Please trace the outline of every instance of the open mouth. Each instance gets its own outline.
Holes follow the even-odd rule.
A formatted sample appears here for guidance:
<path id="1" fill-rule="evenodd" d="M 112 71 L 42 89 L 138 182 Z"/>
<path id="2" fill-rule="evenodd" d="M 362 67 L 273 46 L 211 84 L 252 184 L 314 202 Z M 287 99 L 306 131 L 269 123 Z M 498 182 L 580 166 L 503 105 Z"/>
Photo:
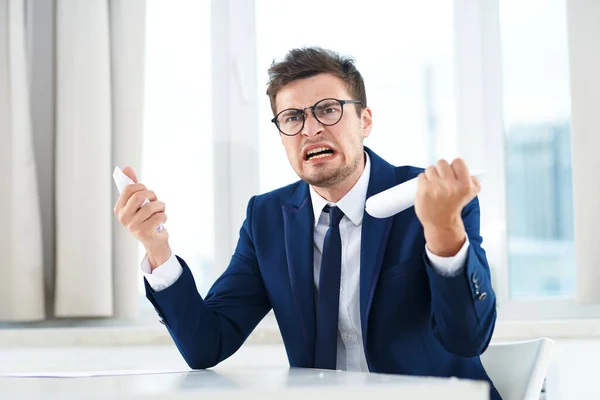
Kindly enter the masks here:
<path id="1" fill-rule="evenodd" d="M 330 148 L 326 147 L 318 147 L 320 148 L 316 148 L 308 150 L 305 154 L 305 160 L 307 161 L 312 160 L 329 157 L 333 155 L 334 151 Z"/>

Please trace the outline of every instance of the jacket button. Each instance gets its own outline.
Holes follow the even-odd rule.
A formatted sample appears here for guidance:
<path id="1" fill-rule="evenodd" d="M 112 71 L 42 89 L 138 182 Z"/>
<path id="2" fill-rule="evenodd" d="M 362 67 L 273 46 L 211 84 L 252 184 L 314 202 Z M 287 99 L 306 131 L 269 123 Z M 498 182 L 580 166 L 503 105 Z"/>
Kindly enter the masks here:
<path id="1" fill-rule="evenodd" d="M 472 280 L 473 284 L 477 285 L 479 282 L 479 281 L 476 275 L 475 274 L 474 272 L 472 275 Z"/>
<path id="2" fill-rule="evenodd" d="M 488 293 L 484 292 L 480 294 L 478 299 L 480 300 L 484 300 L 487 296 L 487 294 Z"/>

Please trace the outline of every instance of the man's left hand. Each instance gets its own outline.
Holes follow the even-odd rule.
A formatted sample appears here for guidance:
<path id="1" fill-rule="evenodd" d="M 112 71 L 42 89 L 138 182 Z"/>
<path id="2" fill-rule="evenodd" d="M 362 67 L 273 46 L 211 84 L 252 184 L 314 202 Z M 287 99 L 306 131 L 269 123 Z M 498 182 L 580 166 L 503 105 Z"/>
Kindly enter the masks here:
<path id="1" fill-rule="evenodd" d="M 428 249 L 433 253 L 441 257 L 448 257 L 456 255 L 466 240 L 466 234 L 461 215 L 463 208 L 481 191 L 479 182 L 476 177 L 471 177 L 467 166 L 463 159 L 457 158 L 450 164 L 444 160 L 439 160 L 435 166 L 431 166 L 418 176 L 418 187 L 415 202 L 415 212 L 424 228 L 425 237 Z"/>

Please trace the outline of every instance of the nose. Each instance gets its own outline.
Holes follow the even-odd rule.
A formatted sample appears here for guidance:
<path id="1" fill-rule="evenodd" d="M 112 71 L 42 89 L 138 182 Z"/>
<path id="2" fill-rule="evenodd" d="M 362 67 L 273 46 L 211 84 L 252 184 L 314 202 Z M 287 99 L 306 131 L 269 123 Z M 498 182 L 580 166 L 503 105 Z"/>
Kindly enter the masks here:
<path id="1" fill-rule="evenodd" d="M 311 110 L 307 109 L 305 112 L 305 120 L 303 128 L 301 131 L 301 135 L 312 137 L 319 135 L 324 130 L 323 126 L 315 117 Z"/>

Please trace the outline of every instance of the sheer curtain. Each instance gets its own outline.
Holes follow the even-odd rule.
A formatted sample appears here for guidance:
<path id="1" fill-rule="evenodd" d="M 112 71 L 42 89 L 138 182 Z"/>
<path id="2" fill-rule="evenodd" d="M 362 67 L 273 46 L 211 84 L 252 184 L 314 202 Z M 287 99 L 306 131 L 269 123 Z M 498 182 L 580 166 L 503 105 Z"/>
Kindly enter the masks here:
<path id="1" fill-rule="evenodd" d="M 0 320 L 11 321 L 26 321 L 42 319 L 44 315 L 44 296 L 41 227 L 39 200 L 35 166 L 33 158 L 32 135 L 29 101 L 29 88 L 27 74 L 24 16 L 24 0 L 0 0 L 0 193 L 0 206 L 3 216 L 2 228 L 0 234 Z"/>
<path id="2" fill-rule="evenodd" d="M 56 145 L 55 152 L 56 228 L 55 313 L 59 317 L 80 316 L 129 316 L 134 314 L 137 306 L 137 247 L 132 238 L 119 226 L 112 212 L 115 196 L 111 174 L 114 164 L 138 167 L 140 163 L 142 126 L 144 1 L 58 0 L 56 4 Z"/>
<path id="3" fill-rule="evenodd" d="M 112 212 L 117 195 L 111 177 L 114 164 L 140 167 L 143 112 L 143 86 L 145 1 L 141 0 L 120 1 L 92 0 L 56 0 L 48 1 L 0 0 L 0 134 L 2 139 L 0 169 L 1 205 L 7 216 L 5 228 L 0 231 L 0 255 L 0 320 L 9 321 L 39 320 L 51 317 L 130 317 L 136 314 L 138 302 L 137 291 L 138 263 L 136 242 L 119 224 Z"/>

